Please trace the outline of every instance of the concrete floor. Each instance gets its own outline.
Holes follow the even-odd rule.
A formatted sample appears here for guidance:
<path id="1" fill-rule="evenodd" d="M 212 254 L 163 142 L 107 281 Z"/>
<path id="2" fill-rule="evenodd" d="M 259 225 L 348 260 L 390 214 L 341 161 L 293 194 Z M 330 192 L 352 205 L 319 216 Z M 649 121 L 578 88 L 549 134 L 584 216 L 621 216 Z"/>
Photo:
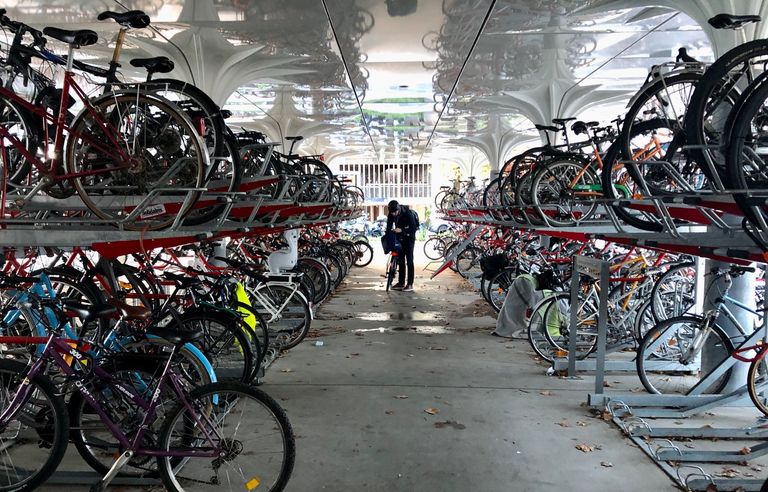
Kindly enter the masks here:
<path id="1" fill-rule="evenodd" d="M 417 276 L 416 293 L 384 292 L 382 254 L 369 268 L 355 270 L 333 298 L 319 308 L 310 339 L 289 352 L 270 368 L 262 388 L 277 398 L 286 409 L 297 435 L 298 456 L 288 491 L 510 491 L 677 490 L 665 474 L 611 424 L 596 418 L 582 405 L 593 382 L 589 376 L 580 382 L 545 376 L 546 367 L 534 361 L 526 341 L 507 341 L 489 335 L 495 325 L 495 316 L 458 276 L 449 271 L 430 281 L 427 273 Z M 586 454 L 575 447 L 581 443 L 594 448 Z"/>

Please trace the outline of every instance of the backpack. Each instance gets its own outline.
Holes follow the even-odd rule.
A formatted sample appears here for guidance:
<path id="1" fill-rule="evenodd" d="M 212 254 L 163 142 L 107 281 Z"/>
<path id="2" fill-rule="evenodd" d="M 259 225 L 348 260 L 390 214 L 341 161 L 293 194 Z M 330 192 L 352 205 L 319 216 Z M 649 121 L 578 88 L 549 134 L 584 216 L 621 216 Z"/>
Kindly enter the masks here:
<path id="1" fill-rule="evenodd" d="M 415 228 L 417 232 L 420 226 L 420 219 L 418 213 L 413 209 L 407 208 L 407 209 L 412 216 L 415 223 Z"/>

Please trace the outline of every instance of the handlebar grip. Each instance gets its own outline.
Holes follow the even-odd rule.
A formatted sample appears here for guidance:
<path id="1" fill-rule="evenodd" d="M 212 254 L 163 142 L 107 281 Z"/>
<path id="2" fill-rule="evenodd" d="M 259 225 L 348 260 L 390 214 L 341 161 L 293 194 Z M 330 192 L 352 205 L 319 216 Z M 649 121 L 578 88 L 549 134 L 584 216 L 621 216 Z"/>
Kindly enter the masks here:
<path id="1" fill-rule="evenodd" d="M 745 273 L 750 272 L 754 272 L 757 270 L 753 267 L 750 267 L 733 265 L 732 267 L 731 265 L 731 271 L 734 272 L 740 272 Z"/>

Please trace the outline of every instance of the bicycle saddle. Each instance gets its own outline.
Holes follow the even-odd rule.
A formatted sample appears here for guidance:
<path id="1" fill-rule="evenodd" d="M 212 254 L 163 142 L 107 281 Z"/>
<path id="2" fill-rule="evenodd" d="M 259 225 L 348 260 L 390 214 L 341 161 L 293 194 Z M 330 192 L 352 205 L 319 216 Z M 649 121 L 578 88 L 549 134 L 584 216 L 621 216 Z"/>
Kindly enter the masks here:
<path id="1" fill-rule="evenodd" d="M 591 128 L 597 127 L 600 123 L 595 121 L 589 122 L 577 121 L 572 125 L 571 129 L 576 135 L 587 133 L 588 129 Z"/>
<path id="2" fill-rule="evenodd" d="M 560 130 L 556 127 L 552 126 L 542 125 L 537 124 L 536 123 L 535 128 L 540 131 L 548 131 L 557 132 Z"/>
<path id="3" fill-rule="evenodd" d="M 746 24 L 761 21 L 761 17 L 758 15 L 736 15 L 721 13 L 709 19 L 708 22 L 714 29 L 736 29 L 741 27 Z"/>
<path id="4" fill-rule="evenodd" d="M 287 140 L 290 141 L 299 141 L 303 140 L 303 136 L 289 136 L 284 138 Z"/>
<path id="5" fill-rule="evenodd" d="M 119 13 L 117 12 L 108 11 L 100 13 L 97 18 L 98 20 L 113 19 L 119 24 L 125 27 L 138 28 L 136 29 L 145 28 L 150 24 L 150 17 L 142 11 L 138 10 L 133 10 L 131 11 Z"/>
<path id="6" fill-rule="evenodd" d="M 577 119 L 574 117 L 569 117 L 567 118 L 556 118 L 551 121 L 556 125 L 563 125 L 571 121 L 573 121 Z"/>
<path id="7" fill-rule="evenodd" d="M 97 43 L 98 39 L 98 34 L 91 30 L 80 30 L 74 31 L 61 29 L 53 27 L 45 27 L 43 33 L 47 36 L 65 43 L 80 46 L 88 46 Z"/>
<path id="8" fill-rule="evenodd" d="M 150 73 L 167 73 L 172 71 L 175 66 L 173 61 L 164 56 L 157 56 L 159 57 L 145 58 L 138 58 L 130 60 L 131 65 L 138 68 L 145 68 Z"/>
<path id="9" fill-rule="evenodd" d="M 198 329 L 194 330 L 181 330 L 177 328 L 168 327 L 151 326 L 146 333 L 160 337 L 175 345 L 183 345 L 183 344 L 195 341 L 202 337 L 203 331 Z"/>
<path id="10" fill-rule="evenodd" d="M 117 308 L 115 306 L 107 304 L 101 304 L 89 305 L 83 304 L 73 299 L 63 299 L 62 304 L 66 310 L 72 312 L 85 323 L 87 323 L 93 320 L 106 318 L 110 317 L 117 312 Z"/>
<path id="11" fill-rule="evenodd" d="M 151 310 L 143 306 L 132 306 L 121 300 L 114 298 L 110 298 L 107 302 L 116 309 L 123 318 L 130 320 L 146 320 L 150 318 L 151 314 Z"/>

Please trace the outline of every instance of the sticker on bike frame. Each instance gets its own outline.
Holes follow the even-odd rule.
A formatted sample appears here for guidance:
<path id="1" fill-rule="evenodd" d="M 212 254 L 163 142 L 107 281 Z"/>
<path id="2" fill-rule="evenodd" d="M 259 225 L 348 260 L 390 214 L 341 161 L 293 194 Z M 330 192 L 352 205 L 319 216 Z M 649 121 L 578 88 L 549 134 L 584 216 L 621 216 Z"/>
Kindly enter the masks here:
<path id="1" fill-rule="evenodd" d="M 140 219 L 145 219 L 158 216 L 160 215 L 164 215 L 166 212 L 165 206 L 162 204 L 157 204 L 150 206 L 146 207 L 140 215 Z"/>
<path id="2" fill-rule="evenodd" d="M 260 481 L 256 478 L 255 477 L 245 483 L 246 490 L 250 491 L 256 488 L 260 485 Z"/>

